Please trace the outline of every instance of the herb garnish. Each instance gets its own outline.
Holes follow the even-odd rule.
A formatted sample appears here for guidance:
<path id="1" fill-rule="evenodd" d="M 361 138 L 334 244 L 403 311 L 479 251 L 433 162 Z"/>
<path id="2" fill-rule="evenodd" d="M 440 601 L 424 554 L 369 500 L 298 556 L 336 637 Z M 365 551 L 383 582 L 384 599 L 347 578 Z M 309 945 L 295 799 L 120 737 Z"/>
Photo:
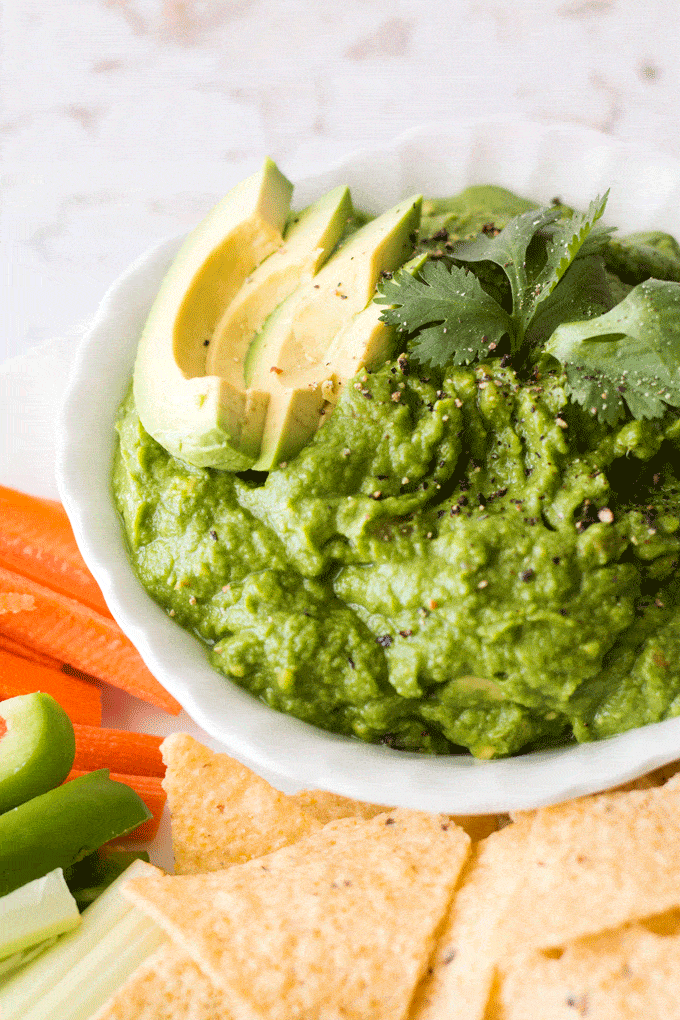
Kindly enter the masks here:
<path id="1" fill-rule="evenodd" d="M 400 271 L 390 280 L 382 280 L 376 302 L 395 306 L 384 311 L 380 318 L 403 332 L 419 331 L 411 349 L 418 361 L 434 367 L 449 364 L 467 364 L 477 358 L 484 358 L 494 351 L 502 336 L 513 331 L 512 318 L 493 297 L 486 293 L 475 275 L 456 265 L 446 266 L 443 261 L 427 261 L 418 278 Z"/>
<path id="2" fill-rule="evenodd" d="M 410 336 L 409 349 L 415 360 L 431 367 L 466 364 L 491 356 L 507 335 L 511 356 L 524 364 L 548 353 L 566 368 L 568 396 L 611 425 L 629 411 L 636 418 L 661 417 L 668 406 L 680 407 L 680 283 L 646 279 L 613 308 L 600 253 L 610 242 L 611 229 L 600 224 L 609 193 L 591 202 L 587 212 L 565 216 L 564 209 L 552 206 L 514 216 L 502 231 L 482 233 L 474 240 L 457 245 L 449 255 L 426 262 L 418 277 L 401 271 L 380 283 L 376 303 L 387 305 L 380 318 Z M 483 263 L 493 263 L 502 269 L 510 285 L 511 307 L 506 307 L 484 285 Z"/>
<path id="3" fill-rule="evenodd" d="M 603 315 L 585 322 L 567 323 L 558 327 L 546 345 L 546 350 L 566 367 L 567 391 L 570 397 L 597 415 L 600 420 L 612 425 L 624 415 L 624 400 L 634 418 L 655 418 L 664 415 L 667 405 L 680 407 L 680 284 L 650 279 L 636 286 L 618 305 Z"/>

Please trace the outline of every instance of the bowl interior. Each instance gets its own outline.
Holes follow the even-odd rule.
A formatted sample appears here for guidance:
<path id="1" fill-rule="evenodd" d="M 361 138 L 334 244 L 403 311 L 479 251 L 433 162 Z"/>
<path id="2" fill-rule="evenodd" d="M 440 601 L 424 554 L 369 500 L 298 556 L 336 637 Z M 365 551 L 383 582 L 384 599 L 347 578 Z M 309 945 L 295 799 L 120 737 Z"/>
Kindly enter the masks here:
<path id="1" fill-rule="evenodd" d="M 322 731 L 270 709 L 211 669 L 198 642 L 174 624 L 141 588 L 129 565 L 111 493 L 110 476 L 114 445 L 113 420 L 130 380 L 138 339 L 158 287 L 182 240 L 177 238 L 164 242 L 138 259 L 109 289 L 80 348 L 59 421 L 57 475 L 60 492 L 84 558 L 94 574 L 118 623 L 137 647 L 147 665 L 199 725 L 237 757 L 256 768 L 272 772 L 300 787 L 321 787 L 358 799 L 429 810 L 470 813 L 528 809 L 616 785 L 680 756 L 680 718 L 655 724 L 604 741 L 483 763 L 470 757 L 430 757 L 400 752 Z M 627 230 L 661 228 L 680 235 L 680 163 L 575 125 L 476 123 L 422 126 L 385 145 L 357 153 L 341 163 L 308 175 L 296 185 L 295 204 L 300 207 L 339 183 L 349 183 L 356 205 L 375 212 L 418 190 L 430 196 L 451 194 L 473 183 L 496 183 L 546 203 L 556 196 L 578 208 L 610 187 L 607 221 Z"/>

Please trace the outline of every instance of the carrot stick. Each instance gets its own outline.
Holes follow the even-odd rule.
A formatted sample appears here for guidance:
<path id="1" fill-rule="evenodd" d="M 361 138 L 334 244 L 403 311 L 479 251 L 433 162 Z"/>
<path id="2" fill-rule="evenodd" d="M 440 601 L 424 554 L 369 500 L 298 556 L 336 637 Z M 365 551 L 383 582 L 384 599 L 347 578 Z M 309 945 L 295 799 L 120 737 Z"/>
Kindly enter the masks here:
<path id="1" fill-rule="evenodd" d="M 181 710 L 181 706 L 159 683 L 145 666 L 135 648 L 112 619 L 25 577 L 0 567 L 0 633 L 11 639 L 35 648 L 39 651 L 65 661 L 80 670 L 174 714 Z"/>
<path id="2" fill-rule="evenodd" d="M 14 655 L 31 661 L 37 664 L 56 670 L 60 670 L 63 667 L 60 661 L 12 640 L 0 633 L 0 650 L 8 652 Z"/>
<path id="3" fill-rule="evenodd" d="M 85 771 L 91 771 L 106 767 L 127 775 L 163 777 L 165 773 L 165 766 L 159 749 L 164 737 L 123 730 L 103 728 L 83 725 L 75 725 L 76 750 L 73 768 Z"/>
<path id="4" fill-rule="evenodd" d="M 144 822 L 129 834 L 111 841 L 112 843 L 125 842 L 132 840 L 151 840 L 155 835 L 157 831 L 166 800 L 166 794 L 158 777 L 152 777 L 122 774 L 110 772 L 110 778 L 115 781 L 123 783 L 129 786 L 138 794 L 152 814 L 152 818 Z M 74 768 L 68 775 L 65 782 L 69 781 L 87 773 Z"/>
<path id="5" fill-rule="evenodd" d="M 61 505 L 55 501 L 41 499 L 0 486 L 0 566 L 17 572 L 85 604 L 106 616 L 111 616 L 100 590 L 80 554 L 67 516 Z"/>
<path id="6" fill-rule="evenodd" d="M 101 725 L 101 694 L 99 688 L 95 685 L 13 655 L 0 648 L 0 700 L 38 691 L 50 694 L 64 709 L 74 723 L 95 727 Z"/>

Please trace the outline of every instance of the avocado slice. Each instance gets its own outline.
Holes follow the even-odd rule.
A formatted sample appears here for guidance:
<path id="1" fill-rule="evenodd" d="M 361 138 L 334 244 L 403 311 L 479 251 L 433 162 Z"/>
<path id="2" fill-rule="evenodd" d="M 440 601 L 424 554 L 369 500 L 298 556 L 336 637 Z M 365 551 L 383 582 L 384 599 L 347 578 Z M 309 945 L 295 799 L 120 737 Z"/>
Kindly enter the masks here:
<path id="1" fill-rule="evenodd" d="M 281 376 L 317 362 L 337 332 L 370 302 L 373 296 L 381 274 L 395 270 L 405 261 L 413 247 L 412 236 L 419 224 L 422 196 L 412 196 L 368 223 L 351 235 L 344 245 L 323 267 L 312 280 L 301 284 L 267 322 L 248 353 L 246 371 L 249 384 L 254 389 L 267 389 L 274 376 L 283 383 Z"/>
<path id="2" fill-rule="evenodd" d="M 363 367 L 371 368 L 379 364 L 389 355 L 395 331 L 380 319 L 384 307 L 371 301 L 380 270 L 377 275 L 367 306 L 344 322 L 333 336 L 324 338 L 320 330 L 317 344 L 309 337 L 304 355 L 295 334 L 295 306 L 292 298 L 277 310 L 270 323 L 272 330 L 294 336 L 295 358 L 290 359 L 284 342 L 280 349 L 278 371 L 271 372 L 269 405 L 263 431 L 259 456 L 254 466 L 254 470 L 268 470 L 298 453 L 332 412 L 343 385 Z M 427 259 L 427 254 L 421 254 L 405 265 L 404 270 L 415 274 Z M 417 226 L 417 220 L 409 229 L 407 235 Z M 333 266 L 335 258 L 327 264 L 327 269 Z"/>
<path id="3" fill-rule="evenodd" d="M 217 325 L 236 293 L 259 264 L 281 246 L 293 187 L 269 158 L 259 172 L 234 187 L 187 238 L 163 281 L 141 336 L 134 372 L 134 398 L 143 426 L 166 450 L 192 464 L 240 471 L 252 465 L 260 445 L 249 443 L 249 437 L 260 432 L 268 403 L 225 380 L 206 374 L 206 354 Z"/>
<path id="4" fill-rule="evenodd" d="M 354 215 L 349 189 L 345 186 L 339 186 L 292 218 L 284 234 L 284 241 L 280 248 L 266 259 L 244 282 L 219 321 L 208 350 L 206 368 L 208 373 L 228 380 L 237 386 L 245 387 L 244 362 L 252 338 L 262 328 L 266 318 L 306 277 L 311 278 L 328 258 L 343 234 L 347 221 Z"/>
<path id="5" fill-rule="evenodd" d="M 385 306 L 372 302 L 335 335 L 319 368 L 323 366 L 332 368 L 335 381 L 332 396 L 327 398 L 336 404 L 344 384 L 363 368 L 377 367 L 390 356 L 395 330 L 382 321 L 381 316 L 385 310 Z M 401 272 L 407 272 L 414 277 L 428 259 L 428 253 L 422 252 L 401 267 Z"/>
<path id="6" fill-rule="evenodd" d="M 66 777 L 72 767 L 75 755 L 75 739 L 73 726 L 67 714 L 54 698 L 42 691 L 5 699 L 0 708 L 0 812 L 5 812 L 58 786 Z"/>

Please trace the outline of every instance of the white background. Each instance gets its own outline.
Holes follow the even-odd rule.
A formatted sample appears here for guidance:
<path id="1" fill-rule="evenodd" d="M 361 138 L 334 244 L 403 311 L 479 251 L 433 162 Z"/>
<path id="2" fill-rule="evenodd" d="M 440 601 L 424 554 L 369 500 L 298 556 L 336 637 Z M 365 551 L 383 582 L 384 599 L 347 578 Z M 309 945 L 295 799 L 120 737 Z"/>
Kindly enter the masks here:
<path id="1" fill-rule="evenodd" d="M 91 316 L 105 287 L 129 262 L 158 239 L 188 229 L 234 183 L 270 154 L 291 178 L 425 121 L 476 117 L 578 122 L 627 139 L 638 139 L 680 158 L 680 9 L 674 0 L 264 0 L 5 0 L 2 27 L 2 111 L 0 117 L 3 187 L 0 361 L 60 334 Z"/>

